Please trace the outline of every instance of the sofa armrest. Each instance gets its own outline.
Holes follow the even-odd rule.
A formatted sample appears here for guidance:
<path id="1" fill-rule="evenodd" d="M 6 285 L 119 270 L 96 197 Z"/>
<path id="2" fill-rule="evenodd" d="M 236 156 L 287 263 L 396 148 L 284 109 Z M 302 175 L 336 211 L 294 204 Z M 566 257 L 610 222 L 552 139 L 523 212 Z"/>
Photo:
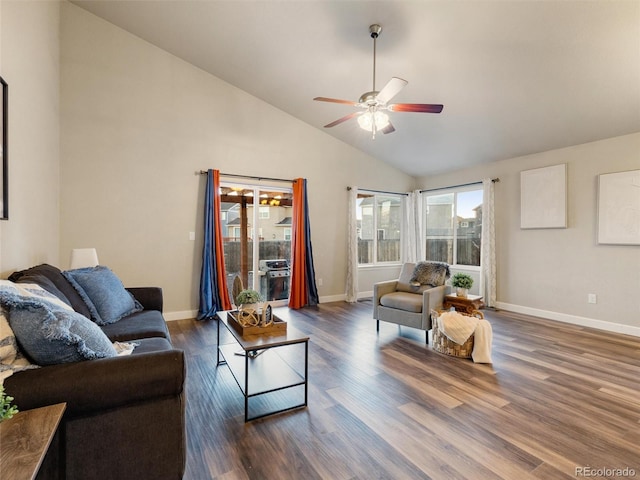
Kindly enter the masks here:
<path id="1" fill-rule="evenodd" d="M 395 292 L 397 285 L 398 281 L 396 280 L 380 282 L 374 284 L 373 296 L 373 300 L 374 306 L 380 305 L 379 301 L 382 296 L 389 293 Z"/>
<path id="2" fill-rule="evenodd" d="M 180 395 L 184 389 L 185 373 L 184 351 L 175 349 L 55 365 L 18 372 L 5 380 L 4 385 L 7 392 L 14 397 L 14 402 L 21 410 L 25 410 L 63 402 L 67 403 L 66 415 L 73 416 L 87 415 L 156 398 Z"/>
<path id="3" fill-rule="evenodd" d="M 392 280 L 388 281 L 379 282 L 374 284 L 373 297 L 373 317 L 378 320 L 378 307 L 380 304 L 380 299 L 383 295 L 397 291 L 396 290 L 398 280 Z"/>
<path id="4" fill-rule="evenodd" d="M 443 307 L 444 296 L 446 293 L 447 286 L 443 285 L 428 289 L 423 292 L 422 324 L 424 330 L 429 330 L 431 327 L 431 310 L 440 309 Z"/>
<path id="5" fill-rule="evenodd" d="M 146 310 L 157 310 L 161 312 L 163 311 L 163 292 L 161 287 L 132 287 L 130 288 L 126 288 L 143 307 Z"/>

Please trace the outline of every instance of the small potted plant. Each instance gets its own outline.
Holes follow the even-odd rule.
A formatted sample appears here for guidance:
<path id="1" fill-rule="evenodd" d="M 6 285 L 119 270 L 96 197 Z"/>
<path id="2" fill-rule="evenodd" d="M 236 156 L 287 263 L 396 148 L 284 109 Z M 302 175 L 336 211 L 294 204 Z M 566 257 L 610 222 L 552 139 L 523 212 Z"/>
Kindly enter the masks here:
<path id="1" fill-rule="evenodd" d="M 259 292 L 251 289 L 245 289 L 240 292 L 237 296 L 235 300 L 236 305 L 243 309 L 250 308 L 254 310 L 258 310 L 261 305 L 257 305 L 262 302 L 262 298 Z"/>
<path id="2" fill-rule="evenodd" d="M 0 422 L 4 421 L 3 420 L 12 418 L 18 412 L 18 408 L 14 405 L 10 405 L 13 400 L 13 397 L 9 396 L 4 393 L 4 387 L 0 384 Z"/>
<path id="3" fill-rule="evenodd" d="M 465 298 L 467 297 L 468 291 L 473 285 L 473 278 L 469 275 L 461 272 L 457 272 L 452 276 L 451 285 L 456 288 L 456 292 L 457 296 Z"/>

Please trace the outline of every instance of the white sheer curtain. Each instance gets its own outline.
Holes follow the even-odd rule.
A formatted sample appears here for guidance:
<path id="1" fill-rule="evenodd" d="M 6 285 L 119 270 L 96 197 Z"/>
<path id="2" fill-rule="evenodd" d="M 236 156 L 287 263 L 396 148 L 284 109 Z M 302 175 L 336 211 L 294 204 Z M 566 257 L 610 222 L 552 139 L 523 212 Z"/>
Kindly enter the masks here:
<path id="1" fill-rule="evenodd" d="M 354 186 L 348 191 L 348 211 L 347 248 L 347 265 L 346 288 L 346 301 L 350 303 L 357 303 L 358 285 L 358 264 L 357 251 L 358 247 L 357 242 L 357 220 L 356 213 L 358 189 Z"/>
<path id="2" fill-rule="evenodd" d="M 404 224 L 405 226 L 403 238 L 402 263 L 413 263 L 425 259 L 425 247 L 422 238 L 422 231 L 423 219 L 422 214 L 423 210 L 422 205 L 422 194 L 418 189 L 413 192 L 408 193 L 404 200 Z"/>
<path id="3" fill-rule="evenodd" d="M 495 307 L 496 299 L 496 263 L 495 240 L 494 190 L 494 182 L 490 179 L 483 179 L 483 186 L 482 228 L 481 249 L 481 270 L 484 302 L 489 307 Z"/>

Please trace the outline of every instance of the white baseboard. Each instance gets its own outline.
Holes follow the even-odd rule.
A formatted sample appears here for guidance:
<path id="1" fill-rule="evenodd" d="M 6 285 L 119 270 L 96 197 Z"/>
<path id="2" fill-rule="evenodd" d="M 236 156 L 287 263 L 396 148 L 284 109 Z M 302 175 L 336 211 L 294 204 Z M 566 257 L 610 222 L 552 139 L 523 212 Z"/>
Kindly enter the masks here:
<path id="1" fill-rule="evenodd" d="M 586 327 L 598 329 L 611 332 L 618 333 L 640 337 L 640 327 L 633 326 L 572 315 L 523 306 L 511 304 L 503 302 L 496 302 L 496 307 L 499 309 L 543 318 Z"/>
<path id="2" fill-rule="evenodd" d="M 345 301 L 347 295 L 343 294 L 338 294 L 340 295 L 332 295 L 319 297 L 319 303 L 327 303 L 341 301 Z"/>
<path id="3" fill-rule="evenodd" d="M 319 298 L 320 303 L 325 303 L 342 301 L 346 301 L 346 294 L 339 294 L 341 295 L 336 295 L 324 296 Z M 373 290 L 368 292 L 358 292 L 357 299 L 373 298 Z"/>
<path id="4" fill-rule="evenodd" d="M 182 311 L 168 312 L 164 312 L 163 315 L 166 321 L 170 321 L 186 319 L 195 319 L 197 316 L 197 310 L 193 310 L 191 311 Z"/>

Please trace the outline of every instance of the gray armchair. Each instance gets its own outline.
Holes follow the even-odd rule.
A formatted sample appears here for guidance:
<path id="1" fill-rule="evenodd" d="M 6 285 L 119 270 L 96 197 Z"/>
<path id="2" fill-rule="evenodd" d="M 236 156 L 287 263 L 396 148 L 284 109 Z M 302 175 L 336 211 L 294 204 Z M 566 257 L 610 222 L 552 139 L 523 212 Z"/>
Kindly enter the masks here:
<path id="1" fill-rule="evenodd" d="M 373 309 L 373 315 L 376 320 L 376 328 L 379 332 L 379 322 L 384 321 L 427 331 L 426 340 L 428 344 L 428 332 L 431 328 L 431 310 L 442 308 L 446 288 L 444 284 L 449 275 L 449 265 L 439 262 L 419 262 L 419 264 L 407 263 L 403 265 L 399 279 L 374 284 Z M 419 269 L 415 270 L 417 264 Z"/>

